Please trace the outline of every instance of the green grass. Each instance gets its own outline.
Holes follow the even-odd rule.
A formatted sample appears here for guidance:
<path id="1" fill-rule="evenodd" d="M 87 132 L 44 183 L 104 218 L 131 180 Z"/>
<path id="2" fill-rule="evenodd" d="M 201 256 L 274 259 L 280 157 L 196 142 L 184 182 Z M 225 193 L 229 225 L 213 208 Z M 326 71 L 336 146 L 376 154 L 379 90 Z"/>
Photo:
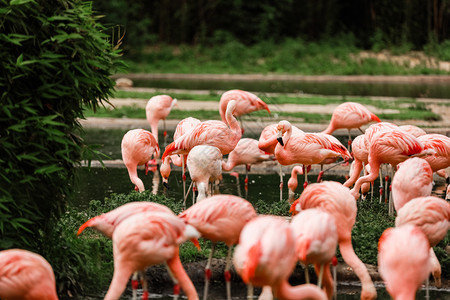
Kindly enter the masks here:
<path id="1" fill-rule="evenodd" d="M 129 67 L 129 72 L 158 73 L 198 73 L 219 74 L 223 73 L 236 74 L 272 73 L 287 74 L 320 75 L 406 75 L 429 74 L 450 74 L 446 72 L 429 68 L 424 63 L 412 68 L 387 62 L 380 62 L 372 58 L 355 60 L 351 57 L 362 51 L 351 43 L 315 42 L 307 42 L 300 39 L 286 39 L 283 43 L 276 44 L 266 41 L 250 46 L 246 46 L 236 41 L 231 41 L 227 43 L 215 46 L 179 46 L 159 45 L 149 48 L 137 57 L 124 57 Z"/>
<path id="2" fill-rule="evenodd" d="M 352 101 L 386 110 L 389 109 L 399 111 L 394 113 L 376 113 L 383 120 L 417 120 L 434 121 L 441 120 L 441 116 L 427 109 L 424 104 L 413 99 L 402 98 L 391 101 L 374 100 L 369 98 L 353 98 L 349 99 L 345 97 L 295 97 L 283 95 L 269 97 L 261 97 L 269 104 L 288 104 L 311 105 L 323 105 L 341 103 L 347 101 Z M 268 115 L 266 111 L 257 111 L 243 117 L 244 120 L 265 119 L 276 117 L 276 119 L 295 119 L 310 123 L 326 123 L 331 119 L 331 114 L 326 113 L 286 112 L 272 112 L 272 117 Z M 145 119 L 145 108 L 134 105 L 135 106 L 124 106 L 116 108 L 104 108 L 98 109 L 95 113 L 91 110 L 87 109 L 85 112 L 85 117 L 133 118 L 141 119 Z M 180 120 L 190 116 L 193 116 L 201 120 L 220 119 L 220 117 L 217 110 L 185 110 L 173 109 L 169 115 L 168 119 Z M 172 97 L 200 101 L 218 101 L 218 97 L 214 100 L 212 96 L 192 94 L 187 94 L 182 97 L 176 94 Z M 144 93 L 120 91 L 120 98 L 130 98 L 141 99 L 144 106 L 148 95 Z M 114 96 L 119 98 L 118 93 Z"/>

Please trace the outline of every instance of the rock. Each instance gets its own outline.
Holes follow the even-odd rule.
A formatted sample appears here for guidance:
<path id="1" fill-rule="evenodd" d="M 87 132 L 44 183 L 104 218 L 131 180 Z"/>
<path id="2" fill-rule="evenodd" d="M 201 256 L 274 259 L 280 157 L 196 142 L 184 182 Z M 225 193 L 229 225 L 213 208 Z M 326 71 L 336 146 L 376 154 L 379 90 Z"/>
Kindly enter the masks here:
<path id="1" fill-rule="evenodd" d="M 133 87 L 133 81 L 127 78 L 122 77 L 117 79 L 116 80 L 116 87 L 121 87 L 128 88 Z"/>

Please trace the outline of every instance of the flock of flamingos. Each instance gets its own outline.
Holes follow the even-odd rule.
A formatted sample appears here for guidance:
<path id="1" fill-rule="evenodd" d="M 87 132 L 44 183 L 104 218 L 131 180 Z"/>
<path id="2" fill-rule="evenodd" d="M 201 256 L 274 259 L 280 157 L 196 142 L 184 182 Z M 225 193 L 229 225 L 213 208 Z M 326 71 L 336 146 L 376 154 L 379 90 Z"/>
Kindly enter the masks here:
<path id="1" fill-rule="evenodd" d="M 416 292 L 432 273 L 436 286 L 440 286 L 441 268 L 432 247 L 445 237 L 450 227 L 450 205 L 446 200 L 431 195 L 434 171 L 448 179 L 445 169 L 450 166 L 450 137 L 438 134 L 429 134 L 415 126 L 400 126 L 382 121 L 361 104 L 350 102 L 343 103 L 336 108 L 327 129 L 319 133 L 307 133 L 284 120 L 263 129 L 259 141 L 242 137 L 243 129 L 235 117 L 262 109 L 270 111 L 266 103 L 250 92 L 232 89 L 221 96 L 219 109 L 222 120 L 201 121 L 194 118 L 183 119 L 177 126 L 173 142 L 167 145 L 161 157 L 160 173 L 167 186 L 172 163 L 183 167 L 183 183 L 186 179 L 184 172 L 185 165 L 198 192 L 197 202 L 177 216 L 165 205 L 149 202 L 132 202 L 89 220 L 79 228 L 78 235 L 88 227 L 94 228 L 113 240 L 114 275 L 104 299 L 119 299 L 132 276 L 133 299 L 137 297 L 137 286 L 142 283 L 143 299 L 149 298 L 143 270 L 149 266 L 164 263 L 174 282 L 174 294 L 177 299 L 181 288 L 188 299 L 199 299 L 196 289 L 182 266 L 179 256 L 179 245 L 189 239 L 197 246 L 199 237 L 211 240 L 212 247 L 205 271 L 205 287 L 202 299 L 207 299 L 211 271 L 210 266 L 215 244 L 222 241 L 228 246 L 225 273 L 227 299 L 231 299 L 230 270 L 232 264 L 248 288 L 249 297 L 253 297 L 253 286 L 263 287 L 260 299 L 332 299 L 336 292 L 336 279 L 331 275 L 337 244 L 344 260 L 361 280 L 361 299 L 376 299 L 377 293 L 366 267 L 352 249 L 351 234 L 357 212 L 356 202 L 378 176 L 382 164 L 391 165 L 394 172 L 392 183 L 392 206 L 396 213 L 395 227 L 386 229 L 379 240 L 378 269 L 391 296 L 399 300 L 415 299 Z M 214 195 L 209 184 L 221 180 L 222 170 L 230 170 L 238 164 L 250 165 L 268 159 L 275 159 L 281 165 L 301 165 L 294 168 L 288 184 L 293 215 L 291 222 L 281 217 L 269 215 L 258 215 L 250 202 L 238 196 L 220 194 Z M 0 299 L 57 299 L 54 276 L 51 266 L 43 257 L 24 250 L 13 249 L 0 252 Z M 160 155 L 158 140 L 158 122 L 166 118 L 177 100 L 166 95 L 151 97 L 146 108 L 147 116 L 152 132 L 142 129 L 131 130 L 124 135 L 122 142 L 122 157 L 136 190 L 142 192 L 146 188 L 137 173 L 137 166 L 155 164 Z M 353 162 L 350 176 L 344 184 L 328 181 L 308 184 L 307 177 L 308 165 L 333 163 L 340 158 Z M 314 264 L 318 278 L 317 285 L 309 283 L 293 286 L 287 281 L 299 261 L 305 265 Z M 350 151 L 331 135 L 336 129 L 345 128 L 355 129 L 372 122 L 365 132 L 349 142 Z M 293 201 L 298 173 L 305 174 L 304 190 L 299 198 Z M 223 155 L 228 155 L 227 162 L 223 161 Z M 231 248 L 237 244 L 233 256 Z"/>

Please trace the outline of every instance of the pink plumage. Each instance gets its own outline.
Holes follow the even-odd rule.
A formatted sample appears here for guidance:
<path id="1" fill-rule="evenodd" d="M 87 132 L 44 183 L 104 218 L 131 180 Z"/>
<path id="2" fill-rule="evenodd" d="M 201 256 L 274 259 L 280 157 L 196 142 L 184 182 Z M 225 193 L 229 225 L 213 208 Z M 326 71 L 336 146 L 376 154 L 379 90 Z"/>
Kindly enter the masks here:
<path id="1" fill-rule="evenodd" d="M 433 247 L 443 239 L 450 228 L 450 204 L 443 199 L 432 196 L 422 197 L 413 199 L 406 203 L 397 213 L 395 223 L 397 227 L 407 224 L 412 224 L 420 228 L 424 232 L 428 239 L 430 246 Z M 430 258 L 432 266 L 432 272 L 436 286 L 441 287 L 441 267 L 432 248 L 430 248 Z"/>
<path id="2" fill-rule="evenodd" d="M 182 220 L 172 214 L 152 212 L 145 212 L 130 216 L 121 222 L 115 229 L 113 235 L 114 273 L 110 286 L 104 299 L 108 300 L 119 299 L 126 287 L 128 280 L 133 272 L 146 269 L 146 267 L 166 262 L 171 271 L 180 284 L 189 299 L 197 300 L 198 296 L 196 290 L 181 264 L 179 257 L 179 245 L 188 239 L 200 236 L 198 232 L 190 226 L 185 224 Z"/>
<path id="3" fill-rule="evenodd" d="M 125 219 L 130 216 L 134 214 L 145 212 L 165 212 L 173 215 L 173 211 L 164 205 L 152 202 L 142 201 L 138 202 L 130 202 L 123 205 L 108 212 L 92 218 L 87 221 L 82 225 L 80 227 L 77 233 L 79 235 L 88 227 L 93 228 L 108 237 L 111 238 L 115 228 L 119 224 Z"/>
<path id="4" fill-rule="evenodd" d="M 180 214 L 179 217 L 196 228 L 204 238 L 208 239 L 214 242 L 224 241 L 228 246 L 237 244 L 241 230 L 248 221 L 256 217 L 256 212 L 251 203 L 244 199 L 233 195 L 215 195 L 195 204 Z"/>
<path id="5" fill-rule="evenodd" d="M 332 134 L 336 130 L 342 128 L 350 129 L 359 128 L 362 126 L 371 122 L 381 122 L 377 116 L 371 112 L 364 106 L 358 103 L 352 102 L 346 102 L 337 106 L 333 112 L 330 123 L 327 128 L 322 132 L 328 134 Z"/>
<path id="6" fill-rule="evenodd" d="M 159 120 L 165 120 L 169 114 L 175 104 L 176 104 L 177 100 L 167 95 L 158 95 L 150 98 L 146 105 L 146 117 L 151 127 L 152 132 L 158 142 L 158 126 Z"/>
<path id="7" fill-rule="evenodd" d="M 293 234 L 288 222 L 281 217 L 271 216 L 259 216 L 248 223 L 242 231 L 239 240 L 239 244 L 236 248 L 233 259 L 235 268 L 245 282 L 257 286 L 271 286 L 275 294 L 278 299 L 327 299 L 326 295 L 316 286 L 308 284 L 294 287 L 289 284 L 288 279 L 294 269 L 296 261 L 295 246 L 295 242 Z"/>
<path id="8" fill-rule="evenodd" d="M 297 163 L 308 165 L 316 164 L 320 163 L 327 158 L 332 158 L 341 156 L 344 158 L 351 158 L 351 156 L 347 149 L 339 142 L 337 143 L 322 133 L 315 133 L 293 134 L 291 124 L 287 121 L 280 121 L 276 129 L 284 134 L 282 138 L 284 145 L 278 144 L 275 149 L 275 156 L 281 165 L 289 165 Z"/>
<path id="9" fill-rule="evenodd" d="M 263 151 L 272 154 L 274 154 L 276 145 L 278 144 L 277 137 L 278 130 L 277 129 L 278 124 L 272 124 L 267 126 L 262 130 L 258 143 L 258 147 Z M 304 132 L 295 126 L 291 125 L 292 129 L 292 134 L 297 134 L 304 133 Z"/>
<path id="10" fill-rule="evenodd" d="M 258 97 L 252 93 L 246 91 L 240 90 L 230 90 L 222 94 L 219 104 L 219 111 L 222 121 L 226 122 L 226 111 L 228 103 L 232 100 L 236 100 L 236 110 L 234 114 L 236 117 L 246 114 L 259 110 L 267 110 L 270 114 L 270 110 L 267 105 L 267 104 Z"/>
<path id="11" fill-rule="evenodd" d="M 296 211 L 313 208 L 318 208 L 323 210 L 333 216 L 336 221 L 338 236 L 339 249 L 345 262 L 352 267 L 362 284 L 362 288 L 361 299 L 375 299 L 377 293 L 366 267 L 363 263 L 356 255 L 352 247 L 351 236 L 352 229 L 356 219 L 357 208 L 356 203 L 349 189 L 338 182 L 328 181 L 323 181 L 325 182 L 308 185 L 303 192 L 298 200 L 295 201 L 292 206 Z"/>
<path id="12" fill-rule="evenodd" d="M 217 147 L 206 145 L 198 145 L 191 149 L 187 158 L 187 166 L 191 179 L 196 185 L 199 193 L 196 201 L 202 201 L 206 196 L 211 194 L 208 190 L 209 184 L 210 182 L 214 183 L 220 181 L 222 178 L 222 154 Z"/>
<path id="13" fill-rule="evenodd" d="M 137 176 L 137 166 L 143 165 L 147 165 L 152 156 L 159 156 L 159 146 L 153 134 L 146 130 L 142 129 L 135 129 L 127 132 L 124 136 L 121 143 L 121 152 L 123 161 L 128 171 L 130 179 L 135 185 L 140 192 L 145 190 L 142 180 Z"/>
<path id="14" fill-rule="evenodd" d="M 395 209 L 397 211 L 412 199 L 419 197 L 430 196 L 432 190 L 433 172 L 427 161 L 418 157 L 408 159 L 401 164 L 396 172 L 392 181 L 392 196 Z"/>
<path id="15" fill-rule="evenodd" d="M 399 300 L 415 299 L 416 292 L 428 276 L 431 268 L 429 254 L 429 244 L 427 238 L 418 227 L 411 225 L 404 225 L 397 228 L 389 228 L 385 230 L 379 240 L 378 259 L 378 266 L 379 272 L 386 284 L 386 289 L 393 298 Z"/>
<path id="16" fill-rule="evenodd" d="M 391 131 L 381 131 L 377 133 L 372 137 L 372 141 L 370 142 L 368 159 L 370 168 L 370 173 L 367 175 L 359 178 L 356 182 L 352 190 L 352 193 L 356 200 L 359 196 L 359 192 L 361 185 L 365 182 L 373 182 L 378 176 L 381 163 L 386 163 L 390 164 L 395 168 L 400 163 L 411 157 L 419 156 L 423 156 L 434 153 L 434 151 L 429 149 L 425 149 L 422 143 L 412 135 L 406 132 L 399 130 L 393 130 Z"/>
<path id="17" fill-rule="evenodd" d="M 57 300 L 55 277 L 51 266 L 42 256 L 26 250 L 16 249 L 4 250 L 0 252 L 0 298 L 6 300 L 14 300 L 18 299 L 29 300 Z"/>
<path id="18" fill-rule="evenodd" d="M 233 151 L 230 152 L 228 156 L 227 163 L 223 162 L 222 167 L 223 170 L 228 171 L 232 170 L 235 166 L 244 164 L 245 165 L 250 165 L 259 163 L 270 159 L 270 155 L 258 148 L 258 140 L 250 138 L 241 138 Z"/>
<path id="19" fill-rule="evenodd" d="M 420 136 L 424 135 L 427 133 L 423 129 L 414 125 L 402 125 L 398 127 L 400 128 L 400 129 L 407 132 L 411 134 L 417 138 Z"/>
<path id="20" fill-rule="evenodd" d="M 199 123 L 193 130 L 183 135 L 167 146 L 162 157 L 163 162 L 167 155 L 178 154 L 186 154 L 194 147 L 198 145 L 208 145 L 217 147 L 221 151 L 223 155 L 230 153 L 235 147 L 241 137 L 242 133 L 238 123 L 232 115 L 235 109 L 236 101 L 229 101 L 226 114 L 226 123 L 220 121 L 212 120 Z"/>
<path id="21" fill-rule="evenodd" d="M 305 265 L 314 264 L 317 276 L 320 277 L 320 268 L 323 268 L 324 288 L 329 299 L 331 299 L 334 291 L 334 287 L 329 265 L 336 252 L 338 237 L 336 225 L 334 217 L 325 211 L 314 208 L 301 211 L 298 215 L 294 216 L 290 224 L 293 231 L 296 244 L 296 252 L 299 260 Z"/>
<path id="22" fill-rule="evenodd" d="M 430 149 L 434 150 L 437 154 L 424 157 L 424 158 L 430 165 L 434 173 L 435 172 L 441 169 L 444 169 L 450 166 L 450 138 L 444 135 L 440 134 L 427 134 L 419 137 L 418 136 L 418 140 L 423 144 L 425 149 Z"/>
<path id="23" fill-rule="evenodd" d="M 356 181 L 359 177 L 361 172 L 363 169 L 363 164 L 368 164 L 368 150 L 365 145 L 364 140 L 364 135 L 358 135 L 353 141 L 351 145 L 352 153 L 354 159 L 353 164 L 354 164 L 354 168 L 349 178 L 343 185 L 347 187 L 351 187 Z"/>

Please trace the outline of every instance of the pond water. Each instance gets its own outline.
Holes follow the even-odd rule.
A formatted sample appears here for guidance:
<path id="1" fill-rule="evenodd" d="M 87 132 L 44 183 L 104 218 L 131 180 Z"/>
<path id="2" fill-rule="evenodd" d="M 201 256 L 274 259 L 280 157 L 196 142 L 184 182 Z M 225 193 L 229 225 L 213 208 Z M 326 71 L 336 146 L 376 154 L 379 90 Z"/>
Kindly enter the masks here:
<path id="1" fill-rule="evenodd" d="M 257 91 L 260 93 L 266 92 L 289 93 L 300 93 L 330 95 L 379 96 L 398 97 L 411 97 L 416 98 L 420 97 L 433 98 L 450 98 L 450 84 L 442 82 L 434 82 L 426 81 L 419 83 L 374 82 L 338 82 L 316 81 L 286 80 L 257 81 L 243 80 L 208 80 L 188 79 L 184 78 L 175 80 L 162 78 L 156 78 L 152 79 L 133 79 L 134 86 L 139 87 L 165 88 L 203 90 L 226 90 L 238 88 L 244 90 Z"/>

